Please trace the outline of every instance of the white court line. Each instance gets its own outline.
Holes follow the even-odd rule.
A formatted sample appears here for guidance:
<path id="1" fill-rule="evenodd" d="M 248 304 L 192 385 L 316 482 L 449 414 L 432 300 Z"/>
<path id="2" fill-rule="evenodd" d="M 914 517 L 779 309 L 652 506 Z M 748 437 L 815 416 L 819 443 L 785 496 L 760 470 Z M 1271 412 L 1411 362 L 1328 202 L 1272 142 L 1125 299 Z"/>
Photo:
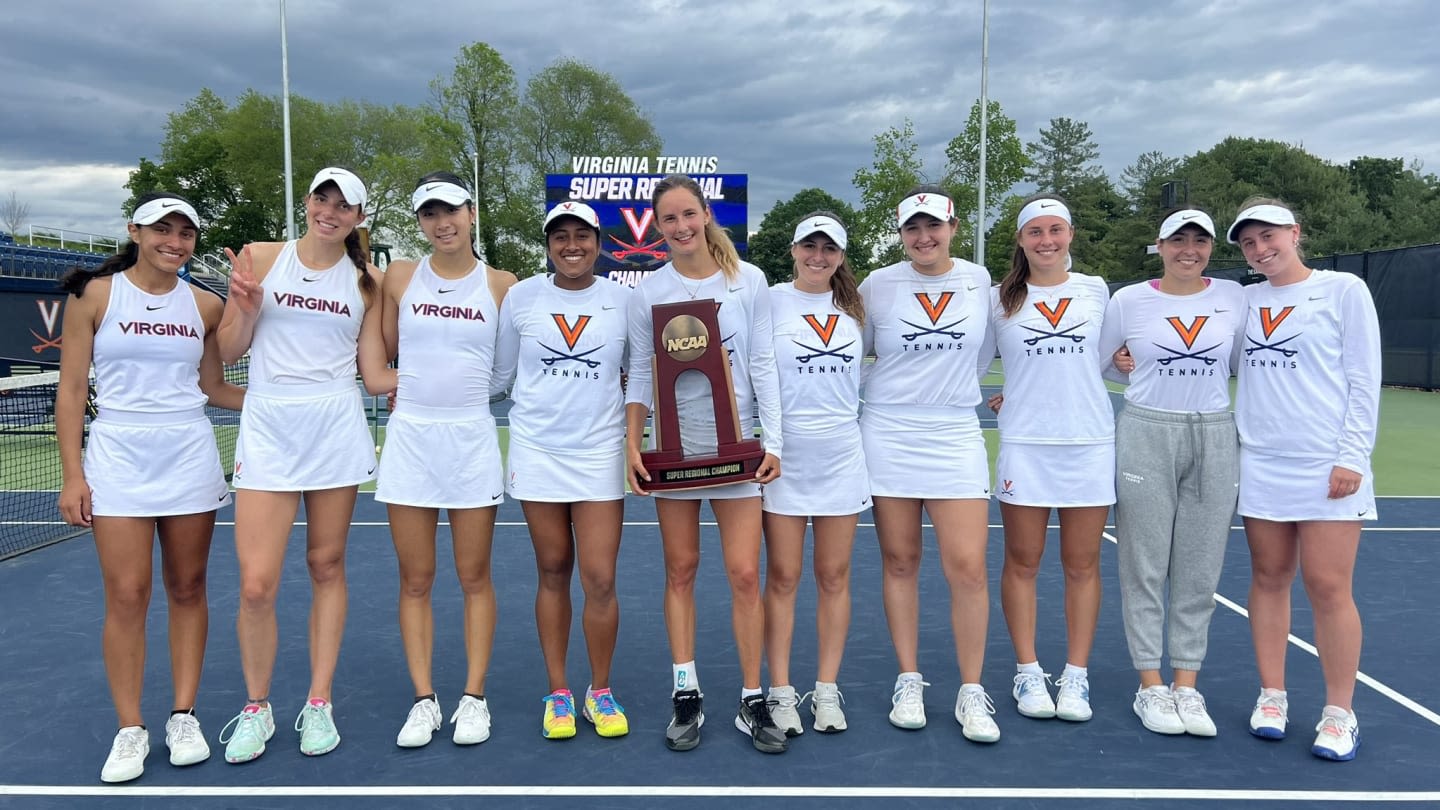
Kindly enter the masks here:
<path id="1" fill-rule="evenodd" d="M 1361 671 L 1357 671 L 1357 680 L 1366 685 L 1405 708 L 1436 725 L 1440 725 L 1440 715 L 1385 684 Z M 1248 610 L 1217 592 L 1214 596 L 1217 602 L 1244 618 L 1249 619 Z M 1318 651 L 1312 644 L 1292 634 L 1288 634 L 1288 642 L 1318 659 Z M 1118 544 L 1117 538 L 1105 531 L 1102 536 L 1114 543 Z"/>
<path id="2" fill-rule="evenodd" d="M 241 798 L 312 797 L 467 797 L 471 796 L 550 797 L 791 798 L 1037 799 L 1156 800 L 1168 802 L 1205 800 L 1295 802 L 1440 803 L 1440 791 L 1369 791 L 1125 788 L 954 787 L 871 786 L 853 787 L 664 785 L 658 786 L 536 786 L 522 785 L 500 786 L 472 785 L 457 786 L 415 785 L 345 786 L 143 787 L 101 786 L 0 785 L 0 796 L 135 797 Z"/>

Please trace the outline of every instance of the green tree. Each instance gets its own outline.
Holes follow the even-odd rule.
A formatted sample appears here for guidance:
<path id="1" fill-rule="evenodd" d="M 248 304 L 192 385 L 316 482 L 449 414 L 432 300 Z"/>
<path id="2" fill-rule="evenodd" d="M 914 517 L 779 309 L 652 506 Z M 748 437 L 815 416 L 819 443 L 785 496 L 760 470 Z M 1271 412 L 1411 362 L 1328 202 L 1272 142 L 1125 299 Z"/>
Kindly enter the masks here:
<path id="1" fill-rule="evenodd" d="M 848 231 L 864 239 L 876 252 L 872 257 L 873 266 L 884 266 L 901 260 L 904 254 L 896 236 L 895 207 L 907 191 L 919 182 L 923 171 L 923 164 L 919 157 L 912 121 L 907 117 L 900 127 L 892 127 L 874 137 L 874 157 L 870 167 L 857 170 L 852 180 L 860 194 L 861 204 L 856 213 L 856 221 Z"/>
<path id="2" fill-rule="evenodd" d="M 1039 140 L 1026 144 L 1026 152 L 1031 164 L 1024 178 L 1034 183 L 1042 190 L 1067 195 L 1080 183 L 1104 175 L 1098 164 L 1099 150 L 1087 123 L 1063 117 L 1050 119 L 1048 127 L 1039 129 Z"/>
<path id="3" fill-rule="evenodd" d="M 986 210 L 983 222 L 989 222 L 991 215 L 998 211 L 1005 195 L 1024 178 L 1029 162 L 1017 133 L 1015 120 L 1004 114 L 1000 101 L 989 100 L 987 104 L 986 141 Z M 955 186 L 960 196 L 971 201 L 963 207 L 972 215 L 966 217 L 966 242 L 974 222 L 973 212 L 978 196 L 976 189 L 979 179 L 980 105 L 978 98 L 972 105 L 965 129 L 948 142 L 945 151 L 947 162 L 945 186 Z M 956 199 L 957 209 L 961 208 L 961 200 Z"/>
<path id="4" fill-rule="evenodd" d="M 614 77 L 573 59 L 562 58 L 532 76 L 527 83 L 519 120 L 519 132 L 526 162 L 536 174 L 562 171 L 574 156 L 639 155 L 659 155 L 663 148 L 663 142 L 652 123 Z"/>
<path id="5" fill-rule="evenodd" d="M 1121 189 L 1135 212 L 1140 213 L 1152 212 L 1160 207 L 1159 191 L 1162 184 L 1174 177 L 1180 163 L 1180 159 L 1166 156 L 1158 150 L 1144 152 L 1138 156 L 1135 162 L 1123 170 L 1121 177 Z"/>
<path id="6" fill-rule="evenodd" d="M 847 229 L 847 243 L 846 257 L 851 267 L 861 279 L 872 268 L 869 257 L 871 253 L 870 244 L 853 228 L 858 215 L 848 204 L 821 189 L 809 188 L 799 192 L 788 200 L 778 201 L 763 218 L 758 230 L 748 241 L 748 260 L 763 270 L 772 284 L 790 280 L 793 276 L 793 263 L 789 252 L 795 227 L 803 217 L 815 211 L 830 211 L 838 216 Z"/>

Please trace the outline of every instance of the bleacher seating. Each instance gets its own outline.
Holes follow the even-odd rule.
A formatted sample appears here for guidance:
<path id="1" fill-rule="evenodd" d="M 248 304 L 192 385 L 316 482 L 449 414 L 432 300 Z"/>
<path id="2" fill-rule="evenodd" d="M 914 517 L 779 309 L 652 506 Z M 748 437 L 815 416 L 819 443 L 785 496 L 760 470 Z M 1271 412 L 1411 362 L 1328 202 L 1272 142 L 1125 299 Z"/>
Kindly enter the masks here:
<path id="1" fill-rule="evenodd" d="M 106 259 L 106 255 L 77 251 L 28 246 L 0 240 L 0 274 L 12 276 L 35 278 L 57 278 L 73 266 L 96 267 Z"/>

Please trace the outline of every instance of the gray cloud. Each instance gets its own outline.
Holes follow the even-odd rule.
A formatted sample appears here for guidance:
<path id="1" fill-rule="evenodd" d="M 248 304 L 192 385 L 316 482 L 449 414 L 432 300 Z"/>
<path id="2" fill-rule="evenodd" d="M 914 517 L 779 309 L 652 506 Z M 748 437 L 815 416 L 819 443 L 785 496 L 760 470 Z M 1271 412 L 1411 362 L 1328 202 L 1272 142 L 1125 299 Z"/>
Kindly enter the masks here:
<path id="1" fill-rule="evenodd" d="M 851 176 L 870 161 L 873 135 L 910 117 L 928 167 L 938 172 L 944 144 L 960 129 L 979 90 L 980 3 L 934 4 L 882 0 L 779 4 L 749 0 L 721 4 L 695 0 L 624 0 L 559 8 L 512 0 L 482 4 L 445 0 L 409 7 L 384 0 L 297 0 L 288 4 L 291 92 L 323 100 L 350 98 L 386 103 L 423 104 L 430 80 L 449 71 L 461 46 L 480 39 L 497 48 L 523 80 L 558 57 L 574 57 L 613 74 L 655 121 L 670 154 L 717 154 L 723 170 L 750 173 L 752 223 L 776 200 L 813 185 L 854 200 Z M 1440 61 L 1428 46 L 1440 32 L 1440 22 L 1425 0 L 1398 0 L 1382 4 L 1330 0 L 1298 8 L 1255 0 L 1155 3 L 1138 0 L 1093 0 L 1050 5 L 991 3 L 990 93 L 1017 122 L 1022 140 L 1034 140 L 1049 119 L 1062 115 L 1089 123 L 1112 177 L 1148 149 L 1182 157 L 1232 135 L 1280 139 L 1339 163 L 1364 154 L 1440 163 Z M 1 63 L 0 194 L 13 188 L 30 200 L 36 222 L 112 232 L 117 228 L 125 168 L 157 153 L 167 116 L 206 86 L 229 99 L 248 89 L 280 92 L 279 23 L 274 0 L 96 3 L 84 0 L 22 0 L 10 15 Z M 45 185 L 46 168 L 67 178 L 66 183 Z"/>

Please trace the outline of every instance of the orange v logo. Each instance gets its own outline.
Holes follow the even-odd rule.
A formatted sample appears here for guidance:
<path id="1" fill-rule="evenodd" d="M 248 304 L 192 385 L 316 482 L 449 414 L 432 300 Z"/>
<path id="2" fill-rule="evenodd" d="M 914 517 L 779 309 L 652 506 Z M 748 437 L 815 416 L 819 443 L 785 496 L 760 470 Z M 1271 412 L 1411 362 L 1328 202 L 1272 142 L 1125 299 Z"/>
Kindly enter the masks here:
<path id="1" fill-rule="evenodd" d="M 936 325 L 953 297 L 954 293 L 950 291 L 939 293 L 938 300 L 932 301 L 927 293 L 914 293 L 915 297 L 919 302 L 933 325 Z"/>
<path id="2" fill-rule="evenodd" d="M 815 315 L 811 314 L 805 314 L 804 319 L 821 339 L 824 345 L 828 347 L 838 321 L 838 315 L 834 314 L 830 314 L 826 316 L 825 325 L 821 325 Z"/>
<path id="3" fill-rule="evenodd" d="M 1053 310 L 1046 302 L 1040 301 L 1033 304 L 1036 308 L 1046 319 L 1053 328 L 1058 328 L 1059 323 L 1068 309 L 1072 299 L 1070 298 L 1063 298 L 1058 301 L 1057 305 Z"/>
<path id="4" fill-rule="evenodd" d="M 1267 340 L 1270 339 L 1273 333 L 1279 326 L 1291 313 L 1294 309 L 1294 306 L 1287 306 L 1276 316 L 1272 316 L 1271 311 L 1269 307 L 1260 307 L 1260 315 L 1262 330 Z"/>
<path id="5" fill-rule="evenodd" d="M 560 313 L 553 313 L 552 316 L 564 339 L 569 349 L 574 350 L 577 342 L 591 319 L 591 315 L 580 315 L 572 328 L 568 323 L 564 315 Z"/>
<path id="6" fill-rule="evenodd" d="M 1208 320 L 1210 316 L 1201 315 L 1195 317 L 1190 325 L 1186 326 L 1178 316 L 1167 316 L 1166 320 L 1179 335 L 1187 349 L 1193 349 L 1193 344 L 1204 325 Z"/>

